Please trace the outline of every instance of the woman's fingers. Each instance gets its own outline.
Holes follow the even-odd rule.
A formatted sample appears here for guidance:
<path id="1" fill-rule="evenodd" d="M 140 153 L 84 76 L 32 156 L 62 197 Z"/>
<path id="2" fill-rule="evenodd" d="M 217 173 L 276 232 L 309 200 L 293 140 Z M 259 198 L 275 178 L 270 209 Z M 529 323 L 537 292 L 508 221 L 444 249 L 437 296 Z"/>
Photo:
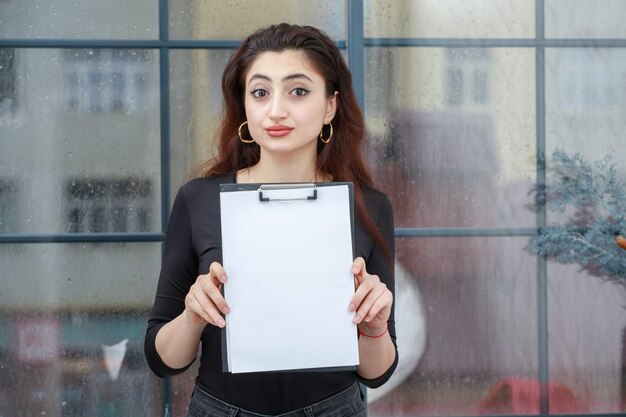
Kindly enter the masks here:
<path id="1" fill-rule="evenodd" d="M 213 279 L 209 278 L 210 279 L 199 279 L 198 282 L 201 288 L 203 293 L 206 294 L 214 306 L 220 311 L 226 315 L 230 310 L 220 290 L 222 284 L 216 285 Z"/>
<path id="2" fill-rule="evenodd" d="M 209 269 L 209 273 L 213 278 L 217 280 L 217 282 L 214 281 L 215 285 L 219 286 L 220 283 L 225 283 L 227 280 L 227 276 L 225 271 L 221 264 L 217 262 L 213 262 L 210 266 Z"/>
<path id="3" fill-rule="evenodd" d="M 218 320 L 216 315 L 217 311 L 208 304 L 205 299 L 203 302 L 203 297 L 197 297 L 194 291 L 190 291 L 186 297 L 185 301 L 186 309 L 192 316 L 199 317 L 204 321 L 211 324 L 216 325 L 218 324 Z M 193 318 L 191 320 L 195 323 L 198 321 Z"/>
<path id="4" fill-rule="evenodd" d="M 227 283 L 227 276 L 225 271 L 221 264 L 217 262 L 213 262 L 209 268 L 209 275 L 211 276 L 212 286 L 207 284 L 203 285 L 205 290 L 211 299 L 220 311 L 225 314 L 229 314 L 230 309 L 222 295 L 221 290 L 221 284 Z"/>
<path id="5" fill-rule="evenodd" d="M 384 283 L 377 282 L 373 279 L 369 279 L 363 281 L 359 286 L 355 294 L 357 297 L 355 301 L 357 307 L 355 316 L 353 320 L 357 324 L 364 320 L 369 322 L 377 315 L 381 308 L 379 307 L 380 303 L 377 304 L 378 300 L 382 297 L 387 289 Z"/>
<path id="6" fill-rule="evenodd" d="M 220 289 L 222 284 L 227 281 L 227 276 L 222 266 L 217 262 L 213 262 L 210 266 L 208 274 L 198 276 L 195 283 L 191 286 L 190 290 L 185 299 L 186 309 L 192 313 L 200 317 L 205 321 L 218 327 L 224 327 L 226 323 L 221 314 L 228 314 L 230 309 L 223 296 Z"/>
<path id="7" fill-rule="evenodd" d="M 365 266 L 365 262 L 362 257 L 358 257 L 353 261 L 352 268 L 352 272 L 355 278 L 355 293 L 350 303 L 349 308 L 350 311 L 356 311 L 358 307 L 361 303 L 367 294 L 366 288 L 359 290 L 359 288 L 363 280 L 364 275 L 367 274 Z"/>
<path id="8" fill-rule="evenodd" d="M 385 284 L 381 282 L 378 276 L 368 274 L 366 268 L 364 259 L 359 257 L 354 260 L 352 267 L 352 271 L 355 276 L 355 281 L 356 289 L 349 306 L 349 310 L 356 312 L 352 322 L 359 324 L 364 320 L 369 323 L 382 313 L 380 320 L 385 322 L 388 318 L 393 297 L 391 293 L 387 288 Z"/>
<path id="9" fill-rule="evenodd" d="M 364 274 L 368 273 L 366 271 L 365 262 L 363 258 L 361 257 L 357 257 L 353 262 L 352 269 L 352 273 L 357 277 L 361 276 L 360 277 L 362 278 L 363 274 Z"/>

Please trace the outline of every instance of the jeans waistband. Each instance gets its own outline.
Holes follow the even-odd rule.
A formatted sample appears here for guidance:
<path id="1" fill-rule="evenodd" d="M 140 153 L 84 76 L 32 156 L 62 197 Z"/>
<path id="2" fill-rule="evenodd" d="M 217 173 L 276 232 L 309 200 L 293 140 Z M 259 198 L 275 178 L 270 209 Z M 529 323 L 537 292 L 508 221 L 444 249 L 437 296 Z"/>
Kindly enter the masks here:
<path id="1" fill-rule="evenodd" d="M 356 382 L 348 388 L 328 398 L 300 409 L 273 416 L 274 417 L 314 417 L 349 415 L 353 415 L 360 410 L 364 410 L 364 404 L 358 384 Z M 227 417 L 273 417 L 269 415 L 256 413 L 248 410 L 243 409 L 227 403 L 215 397 L 196 386 L 195 391 L 190 408 L 189 416 L 215 416 L 217 415 Z"/>

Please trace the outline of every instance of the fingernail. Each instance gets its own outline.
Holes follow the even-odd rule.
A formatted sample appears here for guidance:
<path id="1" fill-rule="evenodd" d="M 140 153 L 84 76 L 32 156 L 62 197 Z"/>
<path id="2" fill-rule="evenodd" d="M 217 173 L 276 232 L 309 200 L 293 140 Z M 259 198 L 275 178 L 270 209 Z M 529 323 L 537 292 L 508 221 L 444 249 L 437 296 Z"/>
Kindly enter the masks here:
<path id="1" fill-rule="evenodd" d="M 222 310 L 222 311 L 224 314 L 228 314 L 230 311 L 229 307 L 225 306 Z"/>
<path id="2" fill-rule="evenodd" d="M 358 324 L 361 320 L 360 316 L 358 315 L 356 315 L 353 319 L 353 323 L 357 323 Z"/>
<path id="3" fill-rule="evenodd" d="M 366 317 L 365 320 L 367 322 L 371 321 L 371 317 Z"/>
<path id="4" fill-rule="evenodd" d="M 219 277 L 220 282 L 225 283 L 227 281 L 227 277 L 224 275 L 223 275 Z"/>
<path id="5" fill-rule="evenodd" d="M 225 322 L 223 319 L 219 319 L 217 323 L 219 327 L 224 327 L 226 323 Z"/>
<path id="6" fill-rule="evenodd" d="M 354 274 L 358 273 L 359 269 L 358 270 L 358 266 L 353 266 L 352 270 L 353 274 Z"/>
<path id="7" fill-rule="evenodd" d="M 356 306 L 354 305 L 356 304 L 352 303 L 349 306 L 349 311 L 355 311 Z"/>

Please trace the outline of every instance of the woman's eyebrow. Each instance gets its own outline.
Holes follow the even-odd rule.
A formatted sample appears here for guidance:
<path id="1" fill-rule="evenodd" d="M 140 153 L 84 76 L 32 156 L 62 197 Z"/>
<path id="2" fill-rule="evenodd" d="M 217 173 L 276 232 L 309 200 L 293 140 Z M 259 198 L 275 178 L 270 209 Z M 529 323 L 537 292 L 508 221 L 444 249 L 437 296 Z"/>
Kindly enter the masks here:
<path id="1" fill-rule="evenodd" d="M 258 74 L 254 74 L 250 79 L 248 83 L 249 84 L 256 79 L 259 79 L 267 81 L 271 81 L 271 78 L 265 75 L 256 73 Z"/>
<path id="2" fill-rule="evenodd" d="M 303 78 L 309 81 L 309 82 L 313 83 L 312 79 L 306 75 L 302 73 L 294 73 L 296 74 L 291 74 L 284 77 L 282 81 L 287 81 L 295 79 Z M 250 79 L 248 83 L 249 84 L 256 79 L 259 79 L 271 82 L 272 80 L 269 76 L 262 74 L 257 73 L 253 75 Z"/>
<path id="3" fill-rule="evenodd" d="M 297 74 L 292 74 L 287 76 L 283 78 L 283 81 L 286 81 L 296 79 L 303 78 L 307 80 L 312 83 L 313 83 L 313 80 L 311 78 L 304 74 L 300 73 L 295 73 Z"/>

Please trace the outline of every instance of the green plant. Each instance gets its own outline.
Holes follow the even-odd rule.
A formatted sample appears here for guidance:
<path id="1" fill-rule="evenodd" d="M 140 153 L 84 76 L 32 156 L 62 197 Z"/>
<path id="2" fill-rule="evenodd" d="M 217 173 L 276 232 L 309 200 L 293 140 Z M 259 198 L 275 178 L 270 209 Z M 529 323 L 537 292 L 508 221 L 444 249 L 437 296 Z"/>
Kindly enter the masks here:
<path id="1" fill-rule="evenodd" d="M 530 249 L 534 254 L 541 255 L 565 264 L 578 264 L 593 274 L 612 280 L 617 279 L 626 279 L 626 253 L 616 242 L 616 237 L 626 233 L 626 184 L 618 178 L 616 166 L 610 155 L 589 165 L 578 152 L 570 157 L 564 150 L 557 150 L 552 154 L 551 175 L 545 190 L 545 203 L 548 211 L 571 214 L 565 224 L 543 228 L 531 243 Z"/>

